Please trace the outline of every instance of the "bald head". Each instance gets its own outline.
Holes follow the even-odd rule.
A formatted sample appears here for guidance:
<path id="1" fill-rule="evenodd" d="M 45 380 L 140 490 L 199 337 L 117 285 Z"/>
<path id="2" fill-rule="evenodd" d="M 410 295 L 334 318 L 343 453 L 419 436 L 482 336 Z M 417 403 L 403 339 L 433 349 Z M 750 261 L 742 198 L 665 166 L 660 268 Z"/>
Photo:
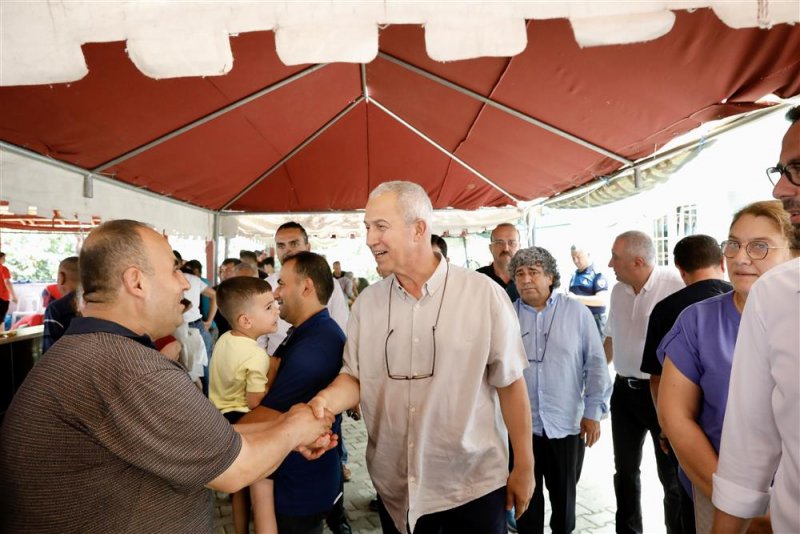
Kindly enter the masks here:
<path id="1" fill-rule="evenodd" d="M 154 231 L 144 224 L 134 220 L 115 220 L 104 223 L 93 230 L 86 239 L 79 256 L 79 269 L 84 301 L 88 303 L 106 303 L 114 301 L 122 283 L 122 273 L 132 265 L 144 272 L 151 272 L 152 268 L 146 255 L 143 233 Z"/>

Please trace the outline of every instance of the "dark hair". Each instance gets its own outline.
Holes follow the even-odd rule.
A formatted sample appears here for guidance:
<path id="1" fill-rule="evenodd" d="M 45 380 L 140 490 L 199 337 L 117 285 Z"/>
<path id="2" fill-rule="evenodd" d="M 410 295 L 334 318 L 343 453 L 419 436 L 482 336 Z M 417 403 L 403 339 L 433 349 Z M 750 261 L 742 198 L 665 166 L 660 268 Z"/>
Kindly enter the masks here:
<path id="1" fill-rule="evenodd" d="M 313 282 L 318 300 L 323 306 L 327 304 L 333 292 L 333 288 L 334 281 L 332 273 L 325 258 L 318 254 L 307 251 L 301 251 L 286 258 L 281 269 L 286 269 L 291 262 L 295 274 L 304 278 L 310 278 Z"/>
<path id="2" fill-rule="evenodd" d="M 182 255 L 176 250 L 173 250 L 173 253 L 176 258 L 180 261 L 183 261 Z"/>
<path id="3" fill-rule="evenodd" d="M 112 301 L 115 293 L 119 288 L 122 278 L 122 274 L 128 267 L 135 266 L 147 273 L 152 273 L 152 268 L 146 255 L 144 241 L 141 234 L 142 230 L 150 230 L 149 226 L 137 221 L 121 219 L 106 222 L 94 229 L 86 239 L 79 256 L 79 268 L 84 300 L 89 303 Z"/>
<path id="4" fill-rule="evenodd" d="M 79 282 L 79 258 L 76 256 L 71 256 L 66 258 L 65 258 L 59 263 L 58 272 L 63 272 L 67 280 L 72 281 Z"/>
<path id="5" fill-rule="evenodd" d="M 202 265 L 200 261 L 195 259 L 193 259 L 186 262 L 185 266 L 189 268 L 191 274 L 195 274 L 196 270 L 198 276 L 202 274 Z"/>
<path id="6" fill-rule="evenodd" d="M 789 109 L 786 114 L 786 119 L 793 123 L 797 123 L 800 119 L 800 104 Z"/>
<path id="7" fill-rule="evenodd" d="M 680 240 L 675 246 L 673 250 L 674 262 L 676 266 L 689 273 L 693 273 L 699 269 L 708 267 L 719 266 L 722 260 L 722 255 L 721 248 L 718 242 L 710 236 L 701 234 L 687 236 Z"/>
<path id="8" fill-rule="evenodd" d="M 257 256 L 255 252 L 247 250 L 240 250 L 239 255 L 240 259 L 243 260 L 247 258 L 248 259 L 252 260 L 253 262 L 257 262 Z"/>
<path id="9" fill-rule="evenodd" d="M 268 265 L 273 267 L 274 269 L 275 264 L 275 260 L 273 256 L 269 256 L 259 263 L 259 267 L 264 267 Z"/>
<path id="10" fill-rule="evenodd" d="M 272 291 L 271 285 L 267 282 L 258 278 L 252 277 L 240 277 L 230 278 L 222 282 L 217 286 L 216 293 L 217 303 L 220 311 L 225 319 L 230 323 L 232 327 L 236 328 L 236 321 L 238 317 L 245 309 L 253 297 Z"/>
<path id="11" fill-rule="evenodd" d="M 0 252 L 0 258 L 3 258 L 7 255 L 3 252 Z"/>
<path id="12" fill-rule="evenodd" d="M 225 258 L 221 263 L 221 265 L 233 264 L 234 266 L 240 264 L 241 262 L 242 261 L 238 258 L 230 257 L 229 258 Z"/>
<path id="13" fill-rule="evenodd" d="M 431 245 L 434 245 L 438 247 L 445 258 L 447 257 L 448 247 L 446 241 L 440 236 L 436 234 L 431 234 Z"/>
<path id="14" fill-rule="evenodd" d="M 301 233 L 306 244 L 308 243 L 308 236 L 306 231 L 303 226 L 298 223 L 294 221 L 289 221 L 279 226 L 276 231 L 276 234 L 282 230 L 293 229 L 298 229 Z"/>

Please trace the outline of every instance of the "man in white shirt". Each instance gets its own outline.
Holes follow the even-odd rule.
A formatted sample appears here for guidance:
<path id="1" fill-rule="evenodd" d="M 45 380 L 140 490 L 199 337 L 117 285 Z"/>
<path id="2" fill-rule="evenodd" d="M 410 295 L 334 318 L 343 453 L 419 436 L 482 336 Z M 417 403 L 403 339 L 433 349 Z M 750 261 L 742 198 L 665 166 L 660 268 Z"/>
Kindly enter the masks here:
<path id="1" fill-rule="evenodd" d="M 769 509 L 773 532 L 800 532 L 800 419 L 800 345 L 798 334 L 800 322 L 800 259 L 795 259 L 770 270 L 753 285 L 742 316 L 735 352 L 717 471 L 713 476 L 712 500 L 716 509 L 712 533 L 744 532 L 752 517 L 762 515 Z M 783 139 L 779 165 L 766 171 L 774 184 L 773 196 L 782 202 L 800 236 L 800 106 L 795 106 L 786 115 L 792 124 Z"/>
<path id="2" fill-rule="evenodd" d="M 504 510 L 516 505 L 517 515 L 525 512 L 533 491 L 533 466 L 531 412 L 523 372 L 527 362 L 516 315 L 502 288 L 484 275 L 453 265 L 433 253 L 431 241 L 432 206 L 429 197 L 419 185 L 408 182 L 386 182 L 371 192 L 365 214 L 367 241 L 381 271 L 390 273 L 385 279 L 364 289 L 354 305 L 348 327 L 344 366 L 336 380 L 309 402 L 320 415 L 326 407 L 338 413 L 360 402 L 369 437 L 367 465 L 380 499 L 380 513 L 383 533 L 430 532 L 451 532 L 482 534 L 507 534 Z M 516 455 L 513 470 L 509 476 L 506 426 Z"/>
<path id="3" fill-rule="evenodd" d="M 281 225 L 277 230 L 275 236 L 276 253 L 281 265 L 286 257 L 301 251 L 310 251 L 311 247 L 308 240 L 308 236 L 303 226 L 296 222 L 290 221 Z M 329 313 L 342 330 L 346 332 L 349 311 L 346 299 L 339 284 L 334 284 L 334 289 L 327 306 Z M 277 332 L 269 335 L 267 347 L 268 354 L 274 354 L 280 344 L 286 336 L 287 331 L 292 326 L 280 318 Z M 277 288 L 280 271 L 276 271 L 266 279 L 273 288 Z"/>
<path id="4" fill-rule="evenodd" d="M 681 532 L 680 503 L 680 489 L 675 470 L 668 457 L 659 446 L 660 427 L 650 394 L 649 375 L 640 371 L 642 356 L 650 313 L 660 300 L 682 288 L 684 284 L 677 271 L 655 267 L 655 249 L 651 238 L 642 232 L 628 231 L 619 235 L 614 242 L 609 267 L 613 269 L 619 283 L 612 290 L 604 346 L 608 362 L 613 362 L 617 374 L 611 401 L 612 434 L 615 462 L 614 485 L 617 503 L 616 528 L 617 533 L 642 533 L 640 468 L 643 443 L 647 432 L 651 434 L 655 450 L 658 474 L 664 490 L 665 521 L 668 534 Z"/>

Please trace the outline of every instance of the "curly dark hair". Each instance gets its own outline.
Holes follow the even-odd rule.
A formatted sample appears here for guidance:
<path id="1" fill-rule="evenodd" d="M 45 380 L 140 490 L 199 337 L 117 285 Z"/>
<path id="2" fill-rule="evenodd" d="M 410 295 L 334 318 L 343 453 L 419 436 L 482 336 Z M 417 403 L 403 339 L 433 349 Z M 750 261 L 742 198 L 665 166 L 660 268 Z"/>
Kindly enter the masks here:
<path id="1" fill-rule="evenodd" d="M 537 265 L 547 274 L 552 275 L 554 281 L 550 286 L 551 292 L 560 286 L 560 275 L 557 266 L 557 262 L 550 252 L 543 248 L 534 246 L 529 248 L 521 249 L 514 255 L 509 265 L 509 273 L 513 280 L 517 268 L 524 266 L 532 266 Z"/>

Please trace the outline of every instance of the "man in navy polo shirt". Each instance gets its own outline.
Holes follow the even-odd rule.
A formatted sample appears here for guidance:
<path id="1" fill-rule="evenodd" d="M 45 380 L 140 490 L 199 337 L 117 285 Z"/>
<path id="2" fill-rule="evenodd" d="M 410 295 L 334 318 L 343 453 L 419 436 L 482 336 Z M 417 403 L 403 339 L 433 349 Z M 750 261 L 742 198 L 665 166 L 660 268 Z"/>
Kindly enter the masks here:
<path id="1" fill-rule="evenodd" d="M 329 314 L 325 306 L 333 291 L 334 280 L 327 262 L 322 256 L 304 250 L 284 259 L 275 295 L 281 306 L 280 316 L 292 326 L 273 356 L 282 359 L 277 376 L 260 406 L 242 419 L 243 423 L 269 419 L 279 412 L 284 412 L 298 402 L 307 402 L 328 385 L 340 372 L 345 341 L 345 334 Z M 308 461 L 299 454 L 290 453 L 272 477 L 274 481 L 275 507 L 279 533 L 284 534 L 323 533 L 323 521 L 341 495 L 342 485 L 340 459 L 337 450 L 331 450 L 315 461 Z M 335 433 L 340 433 L 340 415 L 332 428 Z M 337 526 L 340 532 L 350 532 L 346 522 Z"/>
<path id="2" fill-rule="evenodd" d="M 572 245 L 571 250 L 572 259 L 577 269 L 571 278 L 569 286 L 569 296 L 574 298 L 588 307 L 593 316 L 601 337 L 603 337 L 606 318 L 606 309 L 609 294 L 607 280 L 603 274 L 596 271 L 589 253 L 576 245 Z"/>

